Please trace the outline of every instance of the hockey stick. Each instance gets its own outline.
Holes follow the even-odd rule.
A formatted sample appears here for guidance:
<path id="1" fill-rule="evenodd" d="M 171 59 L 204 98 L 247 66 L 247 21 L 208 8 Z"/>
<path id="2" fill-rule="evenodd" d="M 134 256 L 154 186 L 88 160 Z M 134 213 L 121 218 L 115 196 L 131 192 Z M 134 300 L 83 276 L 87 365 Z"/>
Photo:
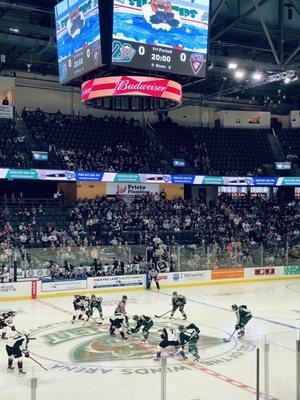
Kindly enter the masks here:
<path id="1" fill-rule="evenodd" d="M 93 320 L 93 322 L 99 325 L 102 325 L 102 322 L 97 322 L 94 318 L 90 317 L 86 319 L 82 325 L 83 327 L 87 322 L 92 323 Z M 91 322 L 90 319 L 92 320 Z"/>
<path id="2" fill-rule="evenodd" d="M 35 359 L 29 355 L 29 358 L 36 363 L 43 369 L 47 371 L 49 370 L 45 367 Z"/>
<path id="3" fill-rule="evenodd" d="M 155 315 L 156 318 L 160 318 L 165 315 L 169 314 L 172 310 L 173 309 L 170 310 L 165 313 L 161 315 Z"/>
<path id="4" fill-rule="evenodd" d="M 230 336 L 229 338 L 223 338 L 223 342 L 230 342 L 236 331 L 235 329 L 234 331 Z"/>
<path id="5" fill-rule="evenodd" d="M 91 320 L 95 323 L 99 325 L 102 325 L 102 322 L 99 322 L 95 320 L 95 319 L 91 317 Z"/>

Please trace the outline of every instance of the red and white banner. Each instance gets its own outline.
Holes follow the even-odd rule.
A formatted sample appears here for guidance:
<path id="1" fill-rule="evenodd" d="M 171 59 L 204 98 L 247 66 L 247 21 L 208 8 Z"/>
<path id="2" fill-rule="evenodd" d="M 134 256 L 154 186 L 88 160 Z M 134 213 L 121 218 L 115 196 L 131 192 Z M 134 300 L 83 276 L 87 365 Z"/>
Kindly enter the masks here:
<path id="1" fill-rule="evenodd" d="M 117 195 L 122 196 L 120 195 L 129 196 L 138 196 L 150 194 L 155 194 L 160 192 L 160 189 L 159 184 L 136 183 L 127 183 L 129 184 L 123 183 L 107 183 L 106 186 L 106 194 L 109 195 Z"/>
<path id="2" fill-rule="evenodd" d="M 261 276 L 268 275 L 274 275 L 275 273 L 275 268 L 273 267 L 268 267 L 264 268 L 257 268 L 256 267 L 255 272 L 256 277 L 257 275 Z"/>
<path id="3" fill-rule="evenodd" d="M 32 284 L 31 289 L 31 297 L 32 299 L 36 299 L 37 297 L 37 280 L 34 280 L 30 283 Z"/>
<path id="4" fill-rule="evenodd" d="M 171 80 L 160 78 L 137 76 L 110 76 L 112 77 L 98 78 L 87 81 L 82 84 L 81 97 L 82 102 L 85 102 L 89 100 L 106 97 L 123 96 L 140 96 L 155 97 L 174 101 L 178 103 L 182 103 L 182 88 L 180 84 Z"/>

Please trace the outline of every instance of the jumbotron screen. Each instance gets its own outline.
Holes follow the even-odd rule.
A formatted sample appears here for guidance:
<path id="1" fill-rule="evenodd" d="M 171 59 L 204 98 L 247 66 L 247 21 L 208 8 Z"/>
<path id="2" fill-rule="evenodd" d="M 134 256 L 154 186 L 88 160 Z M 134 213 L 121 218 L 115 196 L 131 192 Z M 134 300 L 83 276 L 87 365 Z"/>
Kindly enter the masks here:
<path id="1" fill-rule="evenodd" d="M 208 42 L 209 0 L 114 0 L 113 25 L 113 36 L 112 63 L 137 68 L 198 77 L 206 76 L 206 62 Z"/>
<path id="2" fill-rule="evenodd" d="M 55 9 L 57 44 L 59 71 L 60 82 L 65 83 L 75 78 L 77 78 L 101 66 L 102 61 L 101 53 L 100 24 L 98 0 L 65 0 L 56 5 Z"/>

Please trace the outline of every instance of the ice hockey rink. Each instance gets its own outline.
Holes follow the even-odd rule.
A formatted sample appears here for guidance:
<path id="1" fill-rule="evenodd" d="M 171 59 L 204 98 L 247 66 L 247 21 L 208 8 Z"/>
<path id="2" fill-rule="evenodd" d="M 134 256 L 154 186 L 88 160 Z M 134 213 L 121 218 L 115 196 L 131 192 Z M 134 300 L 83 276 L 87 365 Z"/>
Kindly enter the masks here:
<path id="1" fill-rule="evenodd" d="M 108 336 L 108 317 L 112 315 L 115 307 L 122 294 L 128 294 L 127 315 L 142 314 L 153 316 L 169 310 L 172 289 L 159 291 L 131 291 L 126 293 L 104 294 L 103 308 L 105 319 L 102 325 L 77 321 L 74 325 L 70 324 L 72 313 L 72 297 L 65 297 L 0 303 L 1 312 L 14 307 L 17 311 L 15 325 L 18 330 L 29 329 L 35 339 L 30 342 L 29 348 L 32 357 L 44 365 L 46 371 L 29 359 L 25 359 L 24 368 L 27 373 L 25 377 L 18 377 L 17 372 L 7 375 L 6 366 L 5 340 L 0 341 L 0 397 L 7 400 L 21 400 L 30 399 L 31 377 L 37 378 L 37 399 L 92 400 L 96 398 L 126 400 L 149 400 L 160 399 L 161 381 L 160 365 L 153 361 L 159 339 L 158 328 L 177 326 L 182 322 L 180 314 L 175 314 L 176 319 L 170 320 L 168 316 L 158 319 L 154 318 L 155 324 L 147 342 L 142 342 L 140 332 L 123 342 L 119 336 L 113 337 Z M 187 322 L 194 322 L 201 330 L 201 338 L 199 342 L 200 362 L 183 361 L 176 355 L 167 355 L 167 371 L 166 386 L 167 400 L 255 400 L 256 370 L 256 345 L 262 349 L 264 340 L 269 342 L 270 376 L 270 399 L 291 400 L 296 398 L 296 341 L 300 326 L 300 280 L 279 281 L 201 286 L 176 290 L 187 296 Z M 254 316 L 247 327 L 245 338 L 239 340 L 234 338 L 226 344 L 222 339 L 228 337 L 234 329 L 236 315 L 229 309 L 232 303 L 246 304 Z M 263 359 L 265 354 L 261 351 L 261 398 L 265 400 Z"/>

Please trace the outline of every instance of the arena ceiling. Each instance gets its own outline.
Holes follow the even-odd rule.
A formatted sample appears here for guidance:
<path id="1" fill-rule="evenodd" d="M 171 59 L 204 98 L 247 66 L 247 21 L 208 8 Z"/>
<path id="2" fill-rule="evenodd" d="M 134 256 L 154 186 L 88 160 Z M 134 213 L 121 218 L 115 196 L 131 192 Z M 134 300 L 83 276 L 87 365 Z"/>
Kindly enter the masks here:
<path id="1" fill-rule="evenodd" d="M 271 84 L 252 83 L 250 78 L 239 81 L 234 78 L 234 71 L 228 69 L 228 64 L 233 61 L 246 72 L 247 76 L 256 71 L 261 71 L 270 75 L 283 71 L 292 70 L 300 75 L 300 0 L 212 0 L 212 4 L 208 79 L 191 84 L 186 81 L 185 92 L 192 93 L 188 100 L 192 102 L 201 102 L 235 100 L 249 104 L 265 106 L 272 106 L 271 101 L 280 108 L 285 102 L 290 104 L 299 100 L 298 96 L 300 85 L 297 80 L 286 86 L 282 80 Z M 13 70 L 29 71 L 47 75 L 58 73 L 56 57 L 55 26 L 53 10 L 56 0 L 0 0 L 0 71 Z"/>

